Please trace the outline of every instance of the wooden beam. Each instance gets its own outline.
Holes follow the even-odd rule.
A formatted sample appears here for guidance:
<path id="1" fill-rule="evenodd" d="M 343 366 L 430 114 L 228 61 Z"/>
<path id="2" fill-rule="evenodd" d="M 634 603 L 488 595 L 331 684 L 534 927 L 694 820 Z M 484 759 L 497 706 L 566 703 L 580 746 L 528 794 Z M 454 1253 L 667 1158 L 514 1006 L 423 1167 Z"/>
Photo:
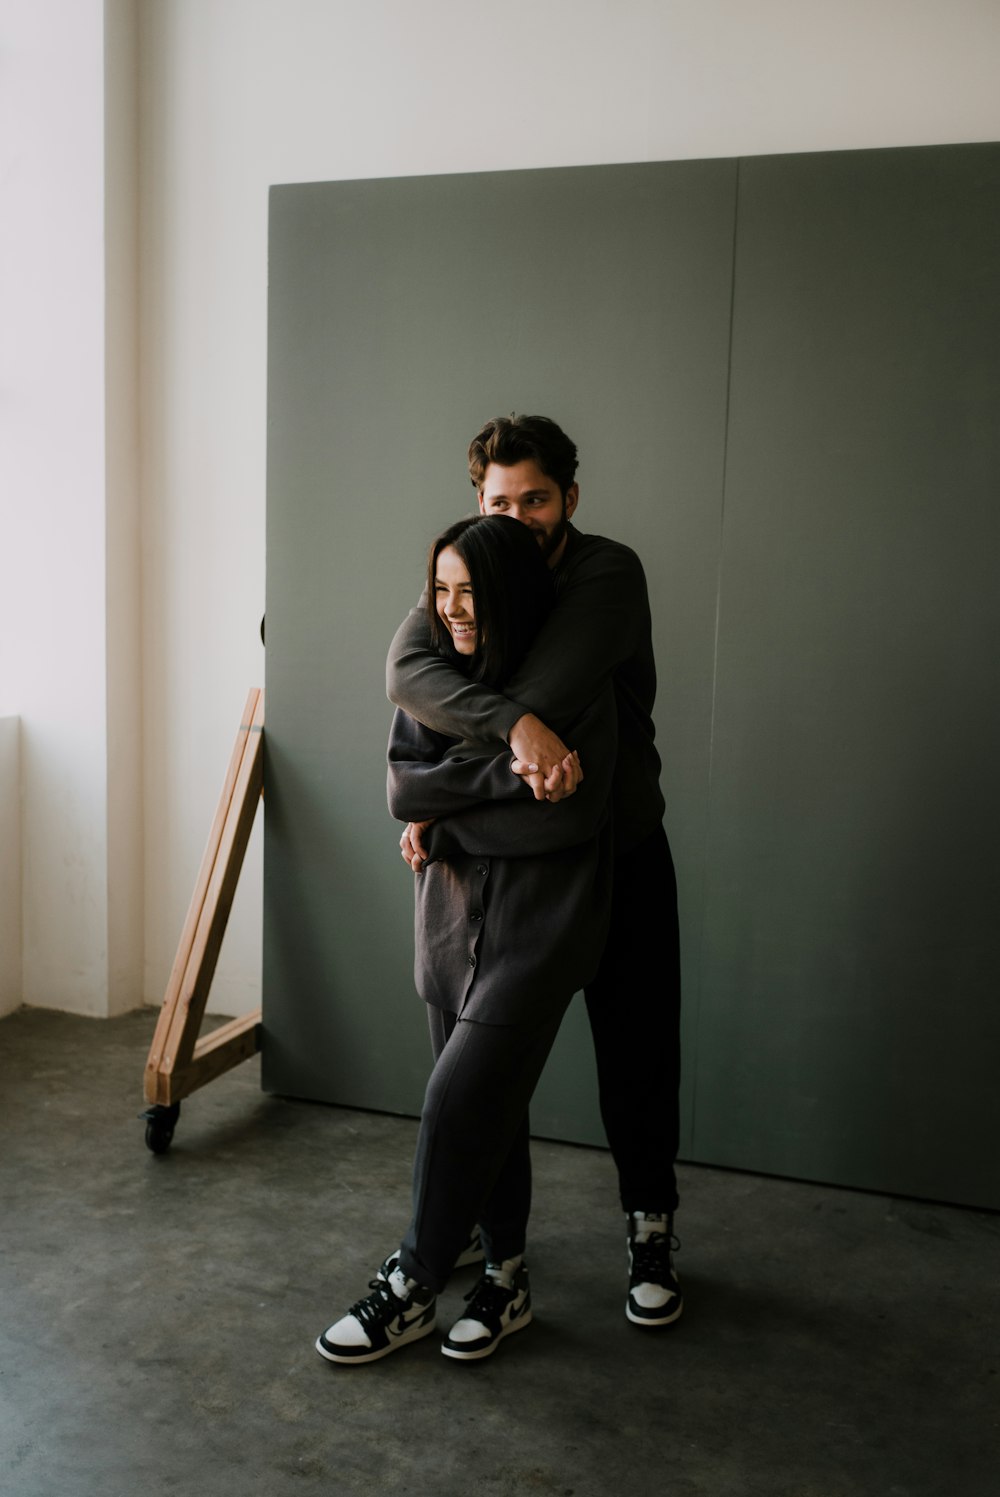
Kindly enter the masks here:
<path id="1" fill-rule="evenodd" d="M 179 1071 L 175 1069 L 169 1079 L 170 1102 L 178 1101 L 243 1061 L 252 1057 L 260 1048 L 261 1026 L 261 1011 L 259 1008 L 250 1014 L 230 1021 L 197 1041 L 191 1061 Z"/>
<path id="2" fill-rule="evenodd" d="M 264 694 L 255 687 L 249 694 L 171 973 L 145 1069 L 144 1089 L 147 1102 L 169 1105 L 259 1049 L 260 1014 L 224 1027 L 227 1042 L 216 1041 L 217 1032 L 207 1037 L 204 1048 L 199 1049 L 198 1035 L 239 876 L 263 787 L 263 748 Z"/>

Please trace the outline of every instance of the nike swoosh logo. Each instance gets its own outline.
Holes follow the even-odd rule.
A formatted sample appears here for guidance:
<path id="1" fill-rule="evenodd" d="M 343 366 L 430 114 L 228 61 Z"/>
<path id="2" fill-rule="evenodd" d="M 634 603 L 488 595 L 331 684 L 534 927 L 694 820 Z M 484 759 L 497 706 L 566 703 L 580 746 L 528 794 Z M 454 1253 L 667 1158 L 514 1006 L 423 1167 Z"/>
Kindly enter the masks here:
<path id="1" fill-rule="evenodd" d="M 398 1337 L 403 1334 L 414 1325 L 419 1323 L 422 1316 L 418 1316 L 408 1322 L 401 1320 L 398 1323 L 391 1325 L 387 1328 L 390 1336 Z"/>

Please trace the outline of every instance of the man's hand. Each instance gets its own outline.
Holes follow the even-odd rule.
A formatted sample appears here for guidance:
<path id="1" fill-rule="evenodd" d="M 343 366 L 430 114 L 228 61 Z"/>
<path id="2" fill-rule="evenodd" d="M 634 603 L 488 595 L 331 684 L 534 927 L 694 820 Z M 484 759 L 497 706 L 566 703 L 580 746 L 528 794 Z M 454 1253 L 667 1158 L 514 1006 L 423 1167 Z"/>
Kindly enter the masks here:
<path id="1" fill-rule="evenodd" d="M 584 776 L 577 751 L 572 751 L 546 775 L 542 775 L 537 763 L 523 761 L 515 758 L 511 763 L 511 771 L 531 783 L 536 799 L 544 799 L 555 803 L 574 793 Z M 537 787 L 540 782 L 543 794 L 539 794 Z"/>
<path id="2" fill-rule="evenodd" d="M 424 831 L 433 823 L 434 817 L 423 821 L 408 823 L 401 836 L 399 845 L 403 859 L 414 874 L 420 874 L 428 857 L 428 851 L 422 840 Z"/>
<path id="3" fill-rule="evenodd" d="M 578 755 L 569 749 L 558 736 L 533 714 L 523 714 L 514 725 L 507 737 L 514 755 L 510 769 L 530 783 L 535 799 L 556 802 L 575 792 L 583 776 Z"/>

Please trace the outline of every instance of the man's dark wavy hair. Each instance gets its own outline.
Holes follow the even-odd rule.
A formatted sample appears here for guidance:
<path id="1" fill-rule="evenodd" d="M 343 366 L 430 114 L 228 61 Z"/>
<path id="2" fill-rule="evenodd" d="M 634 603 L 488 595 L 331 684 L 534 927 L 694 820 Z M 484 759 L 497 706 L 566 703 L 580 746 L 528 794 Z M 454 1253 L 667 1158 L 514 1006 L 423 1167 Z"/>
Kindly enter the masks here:
<path id="1" fill-rule="evenodd" d="M 554 584 L 536 539 L 528 528 L 510 517 L 477 516 L 455 522 L 433 541 L 428 558 L 427 607 L 433 641 L 438 651 L 473 679 L 495 686 L 502 685 L 513 674 L 554 603 Z M 436 613 L 435 584 L 438 555 L 447 547 L 453 547 L 464 563 L 470 575 L 477 629 L 476 648 L 473 656 L 461 656 L 455 649 L 450 634 Z"/>
<path id="2" fill-rule="evenodd" d="M 497 417 L 487 423 L 471 442 L 468 453 L 470 478 L 477 491 L 482 491 L 487 467 L 493 462 L 507 467 L 526 460 L 534 461 L 542 472 L 557 483 L 564 498 L 575 480 L 577 464 L 577 446 L 555 422 L 545 416 L 513 415 L 506 417 Z"/>

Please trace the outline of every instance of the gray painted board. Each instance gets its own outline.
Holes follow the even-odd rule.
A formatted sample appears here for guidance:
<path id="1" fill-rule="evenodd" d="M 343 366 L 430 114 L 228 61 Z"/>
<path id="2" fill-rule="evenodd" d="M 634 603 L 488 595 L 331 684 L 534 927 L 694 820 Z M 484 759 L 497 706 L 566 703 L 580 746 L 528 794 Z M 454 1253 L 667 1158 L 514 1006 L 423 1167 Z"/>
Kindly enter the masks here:
<path id="1" fill-rule="evenodd" d="M 411 1113 L 418 1109 L 429 1057 L 410 975 L 410 890 L 383 800 L 383 654 L 397 620 L 417 595 L 427 539 L 472 502 L 462 454 L 484 417 L 517 407 L 555 415 L 582 446 L 580 525 L 633 543 L 649 572 L 661 682 L 658 715 L 670 833 L 680 877 L 685 996 L 684 1156 L 707 1162 L 999 1207 L 997 1094 L 1000 847 L 997 584 L 1000 375 L 1000 147 L 977 146 L 754 159 L 737 162 L 697 162 L 285 187 L 272 193 L 269 378 L 267 810 L 265 848 L 265 1086 L 296 1095 Z M 532 1111 L 536 1132 L 587 1142 L 601 1141 L 585 1016 L 573 1006 Z"/>
<path id="2" fill-rule="evenodd" d="M 735 303 L 694 1157 L 741 1167 L 983 1205 L 1000 1206 L 1000 1094 L 998 1090 L 1000 934 L 1000 679 L 1000 148 L 973 147 L 749 160 L 740 164 Z"/>
<path id="3" fill-rule="evenodd" d="M 579 525 L 635 544 L 649 573 L 661 682 L 658 720 L 671 839 L 683 876 L 682 919 L 688 931 L 700 929 L 717 557 L 721 507 L 736 171 L 734 162 L 694 162 L 292 186 L 272 190 L 270 232 L 264 1085 L 287 1094 L 402 1112 L 418 1112 L 429 1059 L 422 1009 L 411 984 L 412 893 L 384 801 L 384 748 L 390 713 L 383 686 L 384 654 L 396 624 L 419 593 L 427 543 L 445 523 L 474 507 L 464 459 L 469 439 L 487 417 L 514 409 L 550 413 L 581 447 Z M 578 1000 L 568 1018 L 532 1109 L 536 1132 L 602 1143 L 587 1021 Z M 696 1018 L 697 982 L 690 968 L 687 1024 Z"/>

